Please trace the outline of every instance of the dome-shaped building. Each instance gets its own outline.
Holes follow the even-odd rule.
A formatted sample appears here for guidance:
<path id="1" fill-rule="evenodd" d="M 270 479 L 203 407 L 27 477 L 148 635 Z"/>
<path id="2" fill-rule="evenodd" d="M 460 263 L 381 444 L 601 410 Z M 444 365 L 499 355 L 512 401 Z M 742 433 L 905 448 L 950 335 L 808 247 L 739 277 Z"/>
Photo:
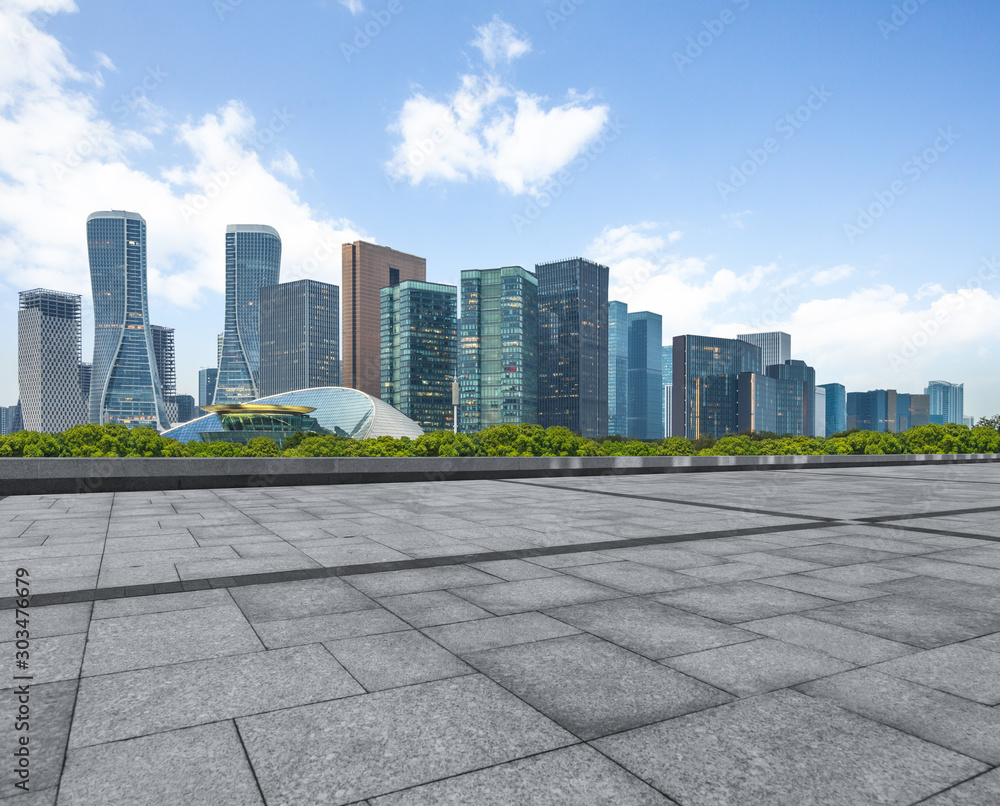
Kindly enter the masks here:
<path id="1" fill-rule="evenodd" d="M 212 406 L 211 413 L 166 431 L 162 435 L 185 443 L 191 441 L 227 441 L 244 443 L 254 437 L 269 437 L 280 443 L 287 435 L 300 431 L 312 431 L 357 439 L 364 439 L 384 436 L 417 438 L 424 433 L 419 425 L 386 403 L 358 390 L 339 387 L 323 387 L 282 393 L 255 400 L 250 403 Z"/>

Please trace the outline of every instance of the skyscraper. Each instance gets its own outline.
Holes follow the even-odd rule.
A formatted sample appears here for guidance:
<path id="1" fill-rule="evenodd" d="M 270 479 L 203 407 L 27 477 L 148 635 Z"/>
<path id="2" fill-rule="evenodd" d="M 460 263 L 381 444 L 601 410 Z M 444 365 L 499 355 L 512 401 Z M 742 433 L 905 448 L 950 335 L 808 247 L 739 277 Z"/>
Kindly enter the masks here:
<path id="1" fill-rule="evenodd" d="M 831 383 L 816 387 L 825 389 L 826 393 L 825 403 L 826 407 L 826 418 L 825 431 L 827 437 L 847 430 L 846 389 L 842 384 Z"/>
<path id="2" fill-rule="evenodd" d="M 343 325 L 343 355 L 342 386 L 360 390 L 378 399 L 381 389 L 381 312 L 380 292 L 382 288 L 394 286 L 405 280 L 426 281 L 426 260 L 382 246 L 359 241 L 342 247 L 342 279 L 344 318 Z"/>
<path id="3" fill-rule="evenodd" d="M 738 379 L 741 373 L 758 373 L 762 360 L 762 348 L 745 341 L 690 335 L 673 338 L 674 396 L 673 416 L 674 420 L 673 435 L 696 439 L 710 435 L 718 438 L 738 431 Z"/>
<path id="4" fill-rule="evenodd" d="M 742 372 L 737 377 L 737 431 L 741 433 L 748 432 L 770 432 L 782 435 L 803 436 L 807 428 L 804 421 L 806 385 L 794 379 L 766 376 L 756 372 Z"/>
<path id="5" fill-rule="evenodd" d="M 53 433 L 87 422 L 87 407 L 81 391 L 81 295 L 39 289 L 19 293 L 20 307 L 18 314 L 18 378 L 24 427 L 28 430 Z"/>
<path id="6" fill-rule="evenodd" d="M 408 280 L 381 290 L 381 347 L 382 399 L 417 423 L 426 431 L 449 430 L 453 427 L 452 378 L 456 375 L 458 342 L 457 321 L 458 289 L 454 286 Z"/>
<path id="7" fill-rule="evenodd" d="M 201 407 L 212 405 L 218 376 L 218 368 L 204 368 L 199 370 L 199 387 L 198 406 Z"/>
<path id="8" fill-rule="evenodd" d="M 647 312 L 628 313 L 629 330 L 628 413 L 628 437 L 636 439 L 662 439 L 665 433 L 663 420 L 662 341 L 662 317 L 658 314 Z"/>
<path id="9" fill-rule="evenodd" d="M 539 424 L 545 427 L 562 426 L 589 439 L 608 434 L 608 352 L 608 296 L 609 268 L 582 258 L 565 260 L 535 265 L 538 283 L 539 373 Z"/>
<path id="10" fill-rule="evenodd" d="M 672 399 L 673 389 L 673 354 L 672 345 L 663 345 L 662 350 L 662 373 L 663 393 L 662 397 L 663 405 L 664 436 L 668 438 L 673 436 L 673 403 Z"/>
<path id="11" fill-rule="evenodd" d="M 337 286 L 309 279 L 265 287 L 260 290 L 260 397 L 309 388 L 340 386 L 339 291 Z"/>
<path id="12" fill-rule="evenodd" d="M 879 389 L 861 393 L 847 393 L 847 428 L 892 433 L 896 432 L 899 423 L 897 412 L 899 400 L 896 390 Z"/>
<path id="13" fill-rule="evenodd" d="M 931 422 L 964 424 L 964 384 L 955 384 L 944 381 L 930 381 L 924 393 L 930 396 L 930 412 Z"/>
<path id="14" fill-rule="evenodd" d="M 474 432 L 493 425 L 505 424 L 538 423 L 538 329 L 537 278 L 521 267 L 506 267 L 494 269 L 463 271 L 461 277 L 462 310 L 460 324 L 459 371 L 461 378 L 460 431 Z"/>
<path id="15" fill-rule="evenodd" d="M 148 312 L 146 258 L 146 223 L 140 214 L 124 211 L 108 211 L 91 213 L 86 224 L 95 322 L 94 354 L 89 405 L 89 421 L 96 424 L 112 422 L 133 426 L 148 426 L 163 430 L 169 427 L 156 365 Z"/>
<path id="16" fill-rule="evenodd" d="M 220 404 L 248 402 L 260 397 L 260 322 L 258 313 L 261 288 L 278 284 L 279 279 L 282 243 L 277 231 L 270 226 L 256 225 L 229 225 L 226 231 L 226 292 L 224 337 L 217 384 L 213 403 Z"/>
<path id="17" fill-rule="evenodd" d="M 826 402 L 827 390 L 820 385 L 815 388 L 814 428 L 814 436 L 824 438 L 827 436 L 826 427 Z"/>
<path id="18" fill-rule="evenodd" d="M 761 367 L 755 371 L 765 375 L 768 366 L 781 365 L 791 359 L 791 350 L 790 346 L 791 336 L 783 332 L 763 332 L 751 334 L 739 335 L 738 339 L 760 347 L 762 352 L 762 360 Z"/>
<path id="19" fill-rule="evenodd" d="M 815 370 L 802 361 L 790 359 L 781 364 L 768 365 L 765 373 L 769 378 L 793 381 L 803 386 L 801 393 L 796 395 L 796 408 L 801 401 L 801 410 L 778 411 L 786 417 L 783 426 L 779 421 L 778 433 L 789 433 L 795 436 L 815 436 L 815 415 L 816 397 Z"/>
<path id="20" fill-rule="evenodd" d="M 175 332 L 173 328 L 167 328 L 151 324 L 150 328 L 152 337 L 155 361 L 160 380 L 162 392 L 165 400 L 176 396 L 176 371 L 174 338 Z"/>
<path id="21" fill-rule="evenodd" d="M 609 419 L 608 433 L 625 437 L 627 431 L 628 401 L 628 307 L 626 303 L 612 300 L 608 305 L 609 380 L 608 385 Z"/>

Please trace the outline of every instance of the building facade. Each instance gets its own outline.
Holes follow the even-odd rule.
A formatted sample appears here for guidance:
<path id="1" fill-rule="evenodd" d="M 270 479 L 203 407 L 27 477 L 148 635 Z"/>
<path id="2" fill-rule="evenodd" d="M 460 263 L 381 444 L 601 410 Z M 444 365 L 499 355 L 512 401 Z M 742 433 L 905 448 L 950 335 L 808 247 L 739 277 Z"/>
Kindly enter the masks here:
<path id="1" fill-rule="evenodd" d="M 165 399 L 173 397 L 177 394 L 176 387 L 176 364 L 174 336 L 176 331 L 172 328 L 150 325 L 153 344 L 155 362 L 160 380 L 162 392 Z"/>
<path id="2" fill-rule="evenodd" d="M 426 431 L 451 430 L 454 424 L 451 385 L 457 373 L 458 349 L 458 289 L 454 286 L 407 280 L 381 290 L 381 366 L 382 382 L 381 399 L 417 423 Z"/>
<path id="3" fill-rule="evenodd" d="M 406 280 L 426 281 L 426 260 L 383 246 L 359 241 L 342 245 L 343 339 L 342 385 L 378 397 L 381 390 L 381 288 L 394 286 Z"/>
<path id="4" fill-rule="evenodd" d="M 95 325 L 94 353 L 89 404 L 89 421 L 98 424 L 111 422 L 131 426 L 148 426 L 163 430 L 169 426 L 156 365 L 148 311 L 146 245 L 146 223 L 140 214 L 124 211 L 109 211 L 90 214 L 86 223 Z"/>
<path id="5" fill-rule="evenodd" d="M 766 375 L 767 366 L 780 365 L 791 359 L 791 335 L 783 332 L 763 332 L 751 334 L 739 335 L 738 339 L 760 347 L 762 352 L 762 364 L 758 372 Z"/>
<path id="6" fill-rule="evenodd" d="M 493 269 L 463 271 L 461 277 L 461 310 L 459 351 L 460 399 L 460 430 L 468 434 L 496 424 L 538 423 L 538 323 L 537 278 L 520 266 Z"/>
<path id="7" fill-rule="evenodd" d="M 302 389 L 340 386 L 339 290 L 337 286 L 308 279 L 265 287 L 260 290 L 259 319 L 260 341 L 260 395 L 267 396 Z"/>
<path id="8" fill-rule="evenodd" d="M 226 281 L 225 326 L 218 376 L 213 403 L 222 405 L 248 402 L 260 397 L 260 328 L 259 305 L 261 288 L 277 285 L 279 281 L 282 246 L 279 234 L 274 228 L 264 225 L 229 225 L 226 231 Z"/>
<path id="9" fill-rule="evenodd" d="M 783 364 L 767 365 L 766 375 L 771 378 L 792 381 L 802 385 L 801 395 L 795 398 L 801 401 L 801 411 L 779 411 L 779 417 L 784 417 L 785 430 L 778 430 L 777 433 L 799 436 L 815 436 L 816 379 L 815 370 L 802 361 L 788 359 Z"/>
<path id="10" fill-rule="evenodd" d="M 847 430 L 846 389 L 841 383 L 822 384 L 816 388 L 823 388 L 826 393 L 825 432 L 828 437 Z"/>
<path id="11" fill-rule="evenodd" d="M 629 388 L 627 436 L 634 439 L 662 439 L 665 431 L 662 419 L 663 411 L 662 317 L 658 314 L 647 312 L 636 312 L 628 314 L 629 330 Z"/>
<path id="12" fill-rule="evenodd" d="M 826 424 L 826 400 L 827 390 L 821 386 L 817 386 L 815 390 L 814 423 L 814 436 L 821 438 L 827 437 Z"/>
<path id="13" fill-rule="evenodd" d="M 55 433 L 88 422 L 88 403 L 83 396 L 81 354 L 81 296 L 41 288 L 19 293 L 18 330 L 18 378 L 23 426 L 26 430 Z"/>
<path id="14" fill-rule="evenodd" d="M 627 435 L 628 398 L 628 304 L 617 301 L 610 301 L 608 308 L 609 377 L 608 384 L 609 419 L 608 434 L 623 436 Z"/>
<path id="15" fill-rule="evenodd" d="M 738 432 L 738 379 L 743 372 L 757 373 L 762 361 L 762 348 L 745 341 L 692 335 L 684 335 L 673 338 L 673 368 L 674 380 L 673 399 L 674 435 L 695 439 L 711 435 L 717 438 Z"/>
<path id="16" fill-rule="evenodd" d="M 218 368 L 203 368 L 199 370 L 199 383 L 198 406 L 203 407 L 211 405 L 213 400 L 218 376 Z"/>
<path id="17" fill-rule="evenodd" d="M 608 432 L 609 399 L 608 375 L 609 371 L 608 267 L 582 258 L 563 260 L 535 265 L 538 283 L 539 375 L 539 424 L 545 427 L 562 426 L 586 438 L 606 436 Z"/>
<path id="18" fill-rule="evenodd" d="M 777 378 L 754 372 L 742 372 L 737 377 L 737 431 L 741 433 L 750 432 L 769 432 L 782 435 L 802 436 L 805 431 L 805 384 L 790 378 Z"/>
<path id="19" fill-rule="evenodd" d="M 664 427 L 664 434 L 665 438 L 673 437 L 673 405 L 672 401 L 673 387 L 673 354 L 672 345 L 662 345 L 662 352 L 663 413 Z"/>
<path id="20" fill-rule="evenodd" d="M 964 424 L 964 384 L 955 384 L 944 381 L 931 381 L 925 389 L 925 394 L 929 395 L 930 401 L 930 418 L 940 418 L 940 422 L 960 424 Z"/>

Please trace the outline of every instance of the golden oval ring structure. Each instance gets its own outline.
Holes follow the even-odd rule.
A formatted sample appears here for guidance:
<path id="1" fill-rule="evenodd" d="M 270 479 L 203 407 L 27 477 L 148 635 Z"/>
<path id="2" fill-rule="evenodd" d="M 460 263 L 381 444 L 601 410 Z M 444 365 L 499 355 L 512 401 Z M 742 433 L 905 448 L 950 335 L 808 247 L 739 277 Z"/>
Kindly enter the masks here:
<path id="1" fill-rule="evenodd" d="M 309 414 L 315 411 L 315 407 L 301 406 L 292 406 L 261 404 L 235 404 L 208 405 L 199 407 L 205 411 L 220 415 L 235 414 L 255 414 L 270 415 L 293 414 Z"/>

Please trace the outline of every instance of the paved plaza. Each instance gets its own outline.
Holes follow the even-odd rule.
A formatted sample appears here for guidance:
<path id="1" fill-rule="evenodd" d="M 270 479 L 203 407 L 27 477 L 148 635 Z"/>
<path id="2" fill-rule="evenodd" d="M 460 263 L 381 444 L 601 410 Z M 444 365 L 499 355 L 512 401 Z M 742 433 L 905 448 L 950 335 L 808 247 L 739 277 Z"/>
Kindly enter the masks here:
<path id="1" fill-rule="evenodd" d="M 840 469 L 15 497 L 0 500 L 1 731 L 0 802 L 31 806 L 237 806 L 485 804 L 786 806 L 997 806 L 1000 792 L 1000 464 Z M 30 789 L 26 795 L 14 787 L 15 573 L 30 571 Z"/>

